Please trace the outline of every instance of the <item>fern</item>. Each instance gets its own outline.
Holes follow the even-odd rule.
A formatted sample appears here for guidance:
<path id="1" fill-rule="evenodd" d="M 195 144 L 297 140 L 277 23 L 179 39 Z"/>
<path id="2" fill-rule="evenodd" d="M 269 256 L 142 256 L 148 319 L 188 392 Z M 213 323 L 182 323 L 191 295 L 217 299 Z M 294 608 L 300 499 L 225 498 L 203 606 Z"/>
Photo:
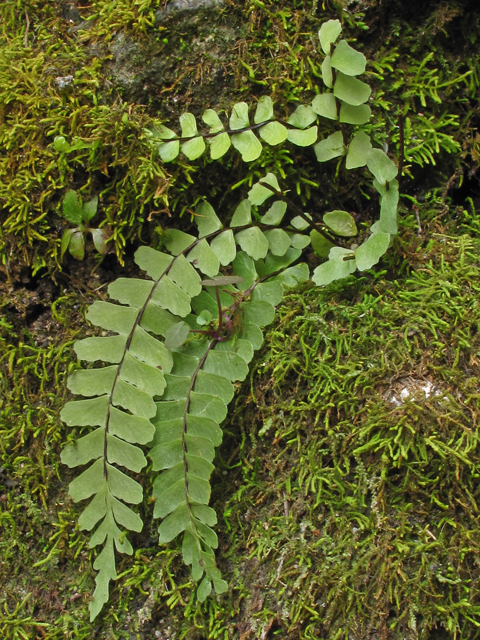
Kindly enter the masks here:
<path id="1" fill-rule="evenodd" d="M 215 563 L 216 534 L 213 529 L 217 520 L 214 510 L 208 506 L 215 448 L 222 442 L 221 426 L 234 392 L 233 382 L 244 380 L 255 351 L 263 344 L 262 327 L 271 323 L 286 288 L 311 277 L 307 264 L 298 261 L 308 245 L 329 259 L 313 271 L 313 281 L 319 286 L 375 265 L 386 251 L 397 228 L 398 183 L 396 167 L 382 150 L 374 148 L 368 135 L 360 129 L 348 142 L 343 123 L 363 124 L 371 115 L 366 102 L 371 89 L 355 77 L 365 70 L 365 58 L 343 41 L 332 47 L 341 30 L 339 21 L 330 21 L 320 28 L 319 38 L 326 55 L 321 68 L 326 86 L 334 90 L 316 97 L 311 106 L 300 105 L 286 123 L 273 121 L 273 104 L 270 98 L 261 99 L 250 127 L 247 104 L 239 103 L 232 111 L 227 132 L 215 111 L 207 110 L 202 118 L 210 127 L 210 133 L 199 136 L 194 116 L 185 113 L 181 118 L 182 138 L 164 127 L 160 132 L 160 153 L 165 161 L 174 159 L 181 149 L 191 160 L 206 151 L 205 138 L 209 139 L 212 158 L 221 157 L 232 144 L 246 161 L 256 158 L 262 146 L 253 129 L 270 145 L 288 140 L 300 146 L 312 145 L 317 139 L 316 115 L 341 123 L 342 128 L 315 144 L 316 157 L 322 162 L 344 156 L 346 170 L 365 166 L 373 175 L 373 187 L 380 195 L 380 216 L 363 244 L 345 246 L 345 241 L 358 233 L 354 219 L 347 211 L 329 211 L 319 221 L 291 203 L 273 173 L 265 175 L 239 204 L 225 229 L 209 202 L 200 202 L 195 211 L 197 236 L 175 229 L 167 231 L 164 253 L 145 246 L 138 249 L 134 259 L 148 279 L 118 279 L 107 287 L 111 302 L 97 301 L 89 308 L 86 319 L 111 335 L 83 339 L 74 346 L 79 359 L 92 363 L 105 361 L 109 366 L 75 371 L 68 380 L 68 389 L 89 399 L 67 402 L 60 417 L 70 426 L 96 428 L 62 450 L 62 462 L 71 467 L 89 465 L 69 486 L 74 502 L 93 498 L 78 519 L 80 528 L 92 532 L 90 548 L 103 545 L 93 567 L 98 571 L 90 612 L 92 621 L 108 600 L 109 581 L 116 579 L 115 552 L 132 554 L 132 547 L 126 536 L 128 531 L 140 532 L 143 520 L 128 506 L 142 502 L 141 484 L 118 468 L 138 474 L 147 464 L 142 446 L 147 446 L 155 476 L 153 493 L 160 544 L 182 537 L 183 561 L 191 567 L 193 579 L 198 582 L 197 597 L 202 602 L 213 590 L 220 594 L 228 588 Z M 256 221 L 252 222 L 252 207 L 256 207 Z"/>

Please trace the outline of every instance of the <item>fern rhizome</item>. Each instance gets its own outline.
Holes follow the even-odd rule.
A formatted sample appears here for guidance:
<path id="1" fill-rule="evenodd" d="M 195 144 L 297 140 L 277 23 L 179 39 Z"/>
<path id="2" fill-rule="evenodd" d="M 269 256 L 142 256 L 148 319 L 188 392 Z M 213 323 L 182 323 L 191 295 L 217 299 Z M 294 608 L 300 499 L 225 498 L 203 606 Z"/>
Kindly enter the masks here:
<path id="1" fill-rule="evenodd" d="M 314 269 L 312 279 L 319 286 L 372 267 L 384 254 L 397 230 L 398 183 L 396 166 L 381 149 L 375 148 L 363 127 L 370 118 L 370 86 L 356 78 L 365 71 L 366 58 L 342 39 L 334 46 L 342 30 L 338 19 L 322 25 L 318 36 L 325 56 L 320 69 L 328 91 L 315 97 L 311 105 L 300 105 L 286 123 L 275 120 L 271 98 L 260 99 L 251 126 L 246 103 L 234 105 L 227 130 L 216 112 L 209 108 L 202 118 L 211 131 L 199 135 L 193 114 L 181 115 L 182 136 L 162 126 L 150 132 L 164 162 L 173 161 L 181 151 L 192 161 L 204 153 L 208 139 L 211 159 L 221 158 L 232 144 L 246 162 L 257 159 L 263 147 L 254 130 L 267 144 L 276 145 L 287 141 L 302 147 L 313 146 L 318 162 L 345 158 L 345 170 L 368 169 L 373 176 L 373 188 L 380 196 L 380 216 L 358 245 L 353 238 L 359 234 L 354 219 L 347 211 L 329 211 L 319 220 L 291 203 L 272 172 L 256 183 L 236 208 L 229 226 L 225 228 L 207 200 L 196 207 L 197 236 L 175 229 L 167 231 L 163 252 L 140 246 L 134 260 L 149 279 L 120 278 L 108 286 L 111 302 L 97 301 L 88 309 L 87 320 L 110 334 L 78 341 L 74 348 L 80 360 L 109 365 L 75 371 L 68 379 L 69 391 L 87 398 L 66 403 L 60 418 L 70 426 L 95 428 L 64 448 L 61 461 L 70 467 L 87 466 L 70 484 L 69 492 L 74 501 L 91 500 L 79 518 L 79 528 L 92 532 L 89 548 L 102 547 L 95 560 L 96 588 L 89 608 L 93 620 L 108 600 L 110 580 L 116 580 L 115 553 L 133 553 L 126 531 L 140 532 L 144 523 L 131 507 L 143 501 L 142 486 L 125 472 L 139 473 L 146 466 L 145 447 L 152 462 L 154 517 L 160 520 L 159 543 L 167 543 L 181 536 L 184 563 L 191 566 L 192 577 L 198 583 L 197 596 L 201 602 L 213 591 L 219 595 L 227 589 L 214 560 L 216 512 L 208 506 L 215 448 L 222 442 L 221 426 L 234 393 L 233 383 L 246 378 L 250 361 L 263 342 L 262 327 L 271 323 L 286 288 L 311 277 L 308 265 L 300 261 L 303 251 L 311 244 L 318 255 L 328 259 Z M 318 116 L 331 124 L 333 132 L 318 142 Z M 356 127 L 349 136 L 346 124 Z"/>

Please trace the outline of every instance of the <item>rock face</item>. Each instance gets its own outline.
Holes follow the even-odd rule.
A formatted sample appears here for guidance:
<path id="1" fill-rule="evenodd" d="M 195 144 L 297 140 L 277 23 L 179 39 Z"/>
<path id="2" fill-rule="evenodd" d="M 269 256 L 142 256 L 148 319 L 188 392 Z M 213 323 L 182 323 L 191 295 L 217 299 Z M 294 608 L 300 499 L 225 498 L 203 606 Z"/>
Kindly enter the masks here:
<path id="1" fill-rule="evenodd" d="M 223 0 L 174 0 L 156 13 L 155 21 L 158 32 L 157 37 L 138 41 L 122 32 L 115 36 L 110 46 L 111 61 L 107 66 L 110 80 L 118 89 L 125 101 L 158 106 L 166 101 L 170 92 L 180 93 L 185 100 L 205 92 L 205 85 L 209 85 L 209 97 L 219 99 L 231 83 L 229 68 L 232 64 L 238 39 L 244 34 L 241 25 L 230 18 L 227 25 L 218 10 L 223 4 Z M 169 37 L 161 38 L 163 30 Z"/>
<path id="2" fill-rule="evenodd" d="M 224 5 L 224 0 L 174 0 L 168 3 L 165 7 L 159 10 L 156 15 L 156 21 L 161 22 L 165 16 L 176 12 L 185 11 L 196 11 L 202 9 L 216 8 Z"/>

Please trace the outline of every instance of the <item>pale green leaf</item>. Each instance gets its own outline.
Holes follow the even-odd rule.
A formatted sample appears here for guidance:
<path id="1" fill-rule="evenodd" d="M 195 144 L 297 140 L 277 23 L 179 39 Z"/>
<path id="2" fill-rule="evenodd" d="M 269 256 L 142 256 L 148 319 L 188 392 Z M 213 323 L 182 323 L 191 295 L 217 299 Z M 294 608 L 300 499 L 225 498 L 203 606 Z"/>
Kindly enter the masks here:
<path id="1" fill-rule="evenodd" d="M 263 233 L 268 242 L 269 249 L 273 255 L 279 256 L 283 256 L 286 252 L 290 245 L 290 238 L 288 234 L 282 229 L 274 229 L 272 230 L 268 230 Z"/>
<path id="2" fill-rule="evenodd" d="M 164 377 L 166 378 L 167 387 L 162 399 L 165 401 L 177 400 L 187 398 L 192 380 L 192 375 L 184 375 L 168 374 Z M 157 406 L 157 418 L 158 416 L 158 404 Z M 198 366 L 198 358 L 197 361 Z"/>
<path id="3" fill-rule="evenodd" d="M 310 220 L 311 222 L 312 218 L 311 215 L 307 213 L 304 213 L 304 216 L 295 216 L 291 221 L 291 226 L 299 231 L 303 231 L 310 228 L 311 224 L 307 221 Z M 304 219 L 307 218 L 307 220 Z"/>
<path id="4" fill-rule="evenodd" d="M 190 138 L 197 135 L 198 131 L 197 127 L 196 120 L 193 114 L 187 112 L 181 114 L 179 119 L 181 128 L 181 136 L 185 138 L 185 137 Z"/>
<path id="5" fill-rule="evenodd" d="M 125 336 L 111 336 L 107 337 L 94 337 L 88 338 L 78 341 L 74 344 L 74 349 L 79 359 L 94 362 L 98 360 L 111 363 L 119 363 L 123 358 L 127 337 Z"/>
<path id="6" fill-rule="evenodd" d="M 54 147 L 56 151 L 67 153 L 71 150 L 71 146 L 70 145 L 63 136 L 55 136 L 54 141 Z"/>
<path id="7" fill-rule="evenodd" d="M 330 259 L 343 259 L 345 258 L 350 259 L 354 258 L 354 250 L 343 247 L 334 246 L 330 251 L 329 256 Z"/>
<path id="8" fill-rule="evenodd" d="M 133 278 L 119 278 L 108 285 L 108 292 L 111 298 L 123 304 L 127 304 L 132 307 L 139 308 L 143 307 L 144 304 L 149 296 L 154 285 L 154 283 L 148 280 L 144 280 Z"/>
<path id="9" fill-rule="evenodd" d="M 244 380 L 248 373 L 248 368 L 244 360 L 235 353 L 227 352 L 221 352 L 214 350 L 208 353 L 203 369 L 206 373 L 210 373 L 221 376 L 232 382 L 239 380 Z"/>
<path id="10" fill-rule="evenodd" d="M 248 199 L 243 199 L 240 203 L 236 208 L 231 221 L 230 226 L 233 227 L 245 226 L 251 224 L 252 220 L 251 213 L 251 201 Z"/>
<path id="11" fill-rule="evenodd" d="M 337 75 L 334 86 L 334 95 L 341 100 L 353 106 L 358 106 L 366 102 L 369 98 L 371 94 L 371 87 L 367 84 L 353 77 L 338 72 Z"/>
<path id="12" fill-rule="evenodd" d="M 213 582 L 216 594 L 219 595 L 228 591 L 228 584 L 225 580 L 221 579 L 217 579 L 213 581 Z"/>
<path id="13" fill-rule="evenodd" d="M 232 383 L 225 378 L 214 374 L 205 372 L 204 370 L 200 370 L 195 381 L 194 391 L 203 394 L 209 394 L 220 397 L 226 405 L 233 399 L 234 389 Z"/>
<path id="14" fill-rule="evenodd" d="M 69 494 L 74 502 L 78 502 L 89 497 L 97 492 L 102 486 L 104 482 L 104 462 L 103 457 L 94 463 L 79 476 L 74 479 L 69 485 Z"/>
<path id="15" fill-rule="evenodd" d="M 257 324 L 249 322 L 243 322 L 240 335 L 251 343 L 254 350 L 260 349 L 263 343 L 263 332 Z"/>
<path id="16" fill-rule="evenodd" d="M 284 295 L 284 289 L 281 283 L 274 281 L 268 281 L 256 285 L 252 295 L 252 301 L 266 301 L 275 306 L 279 304 L 282 300 Z"/>
<path id="17" fill-rule="evenodd" d="M 72 393 L 85 396 L 96 396 L 106 394 L 111 391 L 118 367 L 116 365 L 99 369 L 77 370 L 68 377 L 67 386 Z"/>
<path id="18" fill-rule="evenodd" d="M 200 584 L 197 590 L 196 594 L 197 598 L 200 603 L 204 602 L 210 594 L 212 590 L 212 586 L 210 580 L 205 577 Z"/>
<path id="19" fill-rule="evenodd" d="M 359 131 L 352 139 L 349 145 L 346 160 L 346 168 L 349 170 L 356 168 L 365 166 L 367 162 L 367 158 L 368 154 L 372 148 L 370 137 L 365 132 Z"/>
<path id="20" fill-rule="evenodd" d="M 152 396 L 161 396 L 165 388 L 165 380 L 163 372 L 158 367 L 147 364 L 136 358 L 129 352 L 127 352 L 123 361 L 120 373 L 120 378 L 132 384 Z"/>
<path id="21" fill-rule="evenodd" d="M 111 497 L 112 508 L 114 517 L 118 524 L 131 531 L 140 532 L 143 527 L 143 523 L 140 517 L 131 509 L 115 498 Z"/>
<path id="22" fill-rule="evenodd" d="M 233 268 L 235 274 L 243 278 L 243 282 L 238 285 L 239 290 L 245 291 L 251 287 L 257 277 L 257 274 L 254 261 L 246 252 L 241 251 L 237 253 L 236 257 L 232 264 Z"/>
<path id="23" fill-rule="evenodd" d="M 154 416 L 156 412 L 156 406 L 151 396 L 143 391 L 119 378 L 118 378 L 115 385 L 115 389 L 112 396 L 112 401 L 115 406 L 120 406 L 129 411 L 134 415 L 146 418 L 150 418 Z"/>
<path id="24" fill-rule="evenodd" d="M 268 144 L 272 146 L 278 145 L 286 140 L 288 136 L 288 130 L 285 126 L 278 122 L 274 121 L 267 124 L 259 129 L 259 134 L 262 139 Z"/>
<path id="25" fill-rule="evenodd" d="M 379 231 L 390 234 L 395 234 L 398 232 L 397 219 L 397 210 L 399 199 L 399 194 L 398 183 L 396 180 L 392 180 L 389 184 L 389 188 L 385 195 L 381 197 L 381 207 L 379 223 Z"/>
<path id="26" fill-rule="evenodd" d="M 190 331 L 190 327 L 183 321 L 181 321 L 171 326 L 167 332 L 165 338 L 165 345 L 169 350 L 174 349 L 182 345 L 187 339 L 189 335 Z"/>
<path id="27" fill-rule="evenodd" d="M 263 265 L 259 262 L 257 262 L 257 268 L 260 276 L 262 277 L 286 268 L 300 257 L 301 251 L 292 247 L 291 246 L 283 256 L 273 256 L 270 252 L 267 256 Z"/>
<path id="28" fill-rule="evenodd" d="M 206 543 L 206 544 L 212 548 L 218 548 L 218 539 L 216 533 L 209 527 L 200 522 L 197 522 L 196 525 L 197 530 L 200 536 Z M 202 553 L 203 557 L 206 555 Z"/>
<path id="29" fill-rule="evenodd" d="M 315 229 L 314 228 L 310 233 L 312 247 L 316 255 L 320 257 L 327 258 L 330 250 L 334 245 Z"/>
<path id="30" fill-rule="evenodd" d="M 184 317 L 190 313 L 190 296 L 186 293 L 167 276 L 164 276 L 160 281 L 155 290 L 152 296 L 152 300 L 161 307 L 180 317 Z M 202 242 L 206 242 L 204 239 Z"/>
<path id="31" fill-rule="evenodd" d="M 336 235 L 344 237 L 350 237 L 356 235 L 358 231 L 356 225 L 355 221 L 351 215 L 348 212 L 340 210 L 335 210 L 324 214 L 323 219 L 324 222 Z"/>
<path id="32" fill-rule="evenodd" d="M 391 159 L 381 150 L 374 148 L 376 149 L 371 149 L 367 156 L 367 166 L 376 179 L 381 185 L 387 184 L 385 183 L 394 180 L 398 173 L 398 169 Z"/>
<path id="33" fill-rule="evenodd" d="M 176 257 L 168 274 L 169 278 L 185 292 L 188 296 L 193 297 L 199 294 L 201 290 L 201 279 L 197 271 L 188 261 L 182 253 Z"/>
<path id="34" fill-rule="evenodd" d="M 213 317 L 211 313 L 207 310 L 203 310 L 197 317 L 196 322 L 199 326 L 205 326 L 209 324 L 212 320 Z"/>
<path id="35" fill-rule="evenodd" d="M 85 239 L 84 234 L 80 231 L 74 231 L 70 239 L 69 248 L 70 253 L 75 259 L 79 260 L 83 260 L 85 251 Z"/>
<path id="36" fill-rule="evenodd" d="M 210 244 L 212 251 L 214 252 L 222 266 L 227 266 L 235 259 L 236 253 L 236 244 L 232 230 L 230 229 L 222 233 L 213 239 Z"/>
<path id="37" fill-rule="evenodd" d="M 177 376 L 189 376 L 191 377 L 194 373 L 198 366 L 199 358 L 194 357 L 177 351 L 173 353 L 174 366 L 172 370 L 172 375 Z M 167 383 L 167 393 L 169 393 L 168 386 L 168 380 Z"/>
<path id="38" fill-rule="evenodd" d="M 106 498 L 108 491 L 108 484 L 104 479 L 103 483 L 95 496 L 79 517 L 78 523 L 80 530 L 84 530 L 91 531 L 96 524 L 107 514 L 107 507 Z"/>
<path id="39" fill-rule="evenodd" d="M 212 277 L 218 274 L 220 265 L 219 260 L 211 248 L 206 239 L 202 239 L 189 253 L 187 256 L 188 261 L 192 262 L 201 272 L 208 276 Z M 172 309 L 169 310 L 181 316 L 186 315 Z"/>
<path id="40" fill-rule="evenodd" d="M 305 130 L 296 130 L 292 129 L 288 131 L 288 140 L 297 146 L 304 147 L 311 146 L 316 142 L 318 134 L 318 126 L 314 126 L 310 128 Z"/>
<path id="41" fill-rule="evenodd" d="M 323 50 L 326 55 L 330 55 L 331 45 L 336 41 L 342 30 L 341 22 L 337 19 L 332 19 L 322 24 L 318 33 L 321 46 Z"/>
<path id="42" fill-rule="evenodd" d="M 333 88 L 333 76 L 331 64 L 331 58 L 328 54 L 322 63 L 321 68 L 322 78 L 325 85 L 329 88 Z"/>
<path id="43" fill-rule="evenodd" d="M 166 310 L 161 308 L 153 302 L 149 302 L 140 322 L 140 326 L 141 326 L 148 331 L 152 332 L 157 335 L 165 336 L 168 328 L 177 322 L 178 318 Z"/>
<path id="44" fill-rule="evenodd" d="M 107 248 L 106 243 L 110 236 L 107 230 L 105 229 L 91 229 L 92 238 L 95 248 L 97 252 L 103 255 L 107 252 Z"/>
<path id="45" fill-rule="evenodd" d="M 261 205 L 265 200 L 274 195 L 275 191 L 281 193 L 277 178 L 274 174 L 269 173 L 264 177 L 249 190 L 248 195 L 248 200 L 254 205 Z M 270 185 L 273 189 L 269 189 L 265 184 Z"/>
<path id="46" fill-rule="evenodd" d="M 302 250 L 306 248 L 311 242 L 310 236 L 305 234 L 293 233 L 289 232 L 290 244 L 293 248 Z"/>
<path id="47" fill-rule="evenodd" d="M 174 131 L 168 128 L 163 125 L 161 125 L 155 129 L 155 133 L 158 138 L 165 140 L 169 140 L 177 138 L 177 133 Z"/>
<path id="48" fill-rule="evenodd" d="M 82 223 L 83 211 L 83 202 L 80 196 L 73 190 L 69 190 L 66 194 L 63 203 L 63 216 L 71 223 L 78 226 Z"/>
<path id="49" fill-rule="evenodd" d="M 91 602 L 89 603 L 90 623 L 95 619 L 109 598 L 109 583 L 110 579 L 116 580 L 117 576 L 115 568 L 115 562 L 113 546 L 113 539 L 109 538 L 106 545 L 100 554 L 96 559 L 93 567 L 100 572 L 96 575 L 96 587 Z"/>
<path id="50" fill-rule="evenodd" d="M 310 271 L 308 265 L 304 263 L 300 263 L 286 269 L 276 276 L 274 278 L 274 282 L 278 282 L 286 286 L 291 287 L 296 286 L 298 282 L 302 282 L 307 281 L 310 277 Z"/>
<path id="51" fill-rule="evenodd" d="M 60 259 L 63 260 L 64 253 L 65 253 L 68 248 L 70 241 L 72 236 L 75 231 L 75 229 L 66 229 L 63 234 L 62 237 L 61 242 Z"/>
<path id="52" fill-rule="evenodd" d="M 340 122 L 349 124 L 358 125 L 362 125 L 366 123 L 370 120 L 371 116 L 371 109 L 368 105 L 364 104 L 357 106 L 353 106 L 346 103 L 342 103 L 340 110 Z"/>
<path id="53" fill-rule="evenodd" d="M 227 152 L 231 145 L 231 140 L 229 135 L 226 131 L 208 139 L 210 146 L 210 154 L 212 161 L 220 158 Z"/>
<path id="54" fill-rule="evenodd" d="M 223 130 L 224 126 L 217 113 L 212 109 L 207 109 L 204 113 L 202 118 L 205 123 L 210 127 L 210 133 L 217 133 Z"/>
<path id="55" fill-rule="evenodd" d="M 215 526 L 217 523 L 217 516 L 215 511 L 210 507 L 206 505 L 202 505 L 192 505 L 192 512 L 195 518 L 197 518 L 201 522 L 211 527 Z"/>
<path id="56" fill-rule="evenodd" d="M 235 237 L 242 250 L 244 251 L 255 260 L 263 258 L 267 255 L 269 244 L 267 238 L 259 228 L 255 226 L 237 233 Z"/>
<path id="57" fill-rule="evenodd" d="M 60 418 L 69 426 L 105 426 L 106 422 L 107 414 L 109 403 L 109 396 L 105 395 L 92 399 L 76 401 L 71 401 L 65 404 L 60 414 Z"/>
<path id="58" fill-rule="evenodd" d="M 138 473 L 146 466 L 147 462 L 142 450 L 138 447 L 128 443 L 112 435 L 107 434 L 107 458 L 109 463 L 114 464 L 118 464 L 134 472 Z"/>
<path id="59" fill-rule="evenodd" d="M 273 103 L 272 99 L 268 96 L 262 96 L 259 100 L 257 106 L 254 118 L 254 123 L 257 124 L 273 119 L 274 114 L 273 111 Z"/>
<path id="60" fill-rule="evenodd" d="M 245 303 L 243 308 L 245 321 L 254 323 L 261 327 L 272 323 L 275 317 L 275 309 L 273 305 L 263 299 L 262 301 L 254 301 Z"/>
<path id="61" fill-rule="evenodd" d="M 171 254 L 175 256 L 183 252 L 198 239 L 193 236 L 183 232 L 177 229 L 169 229 L 166 233 L 165 245 L 168 250 Z"/>
<path id="62" fill-rule="evenodd" d="M 389 246 L 390 240 L 390 235 L 387 233 L 379 232 L 369 237 L 369 238 L 361 245 L 356 249 L 355 254 L 357 268 L 361 271 L 365 271 L 375 265 L 386 252 Z"/>
<path id="63" fill-rule="evenodd" d="M 240 152 L 243 162 L 250 162 L 257 159 L 261 155 L 263 148 L 261 143 L 252 131 L 248 130 L 238 134 L 233 134 L 231 137 L 231 142 L 235 149 Z"/>
<path id="64" fill-rule="evenodd" d="M 283 218 L 287 209 L 287 203 L 280 200 L 276 200 L 261 219 L 262 224 L 272 225 L 274 226 L 279 225 Z"/>
<path id="65" fill-rule="evenodd" d="M 315 122 L 317 117 L 315 112 L 310 106 L 306 105 L 299 105 L 296 109 L 291 115 L 288 120 L 288 124 L 297 128 L 301 129 L 305 129 Z"/>
<path id="66" fill-rule="evenodd" d="M 137 249 L 134 258 L 136 263 L 140 269 L 146 271 L 149 277 L 156 281 L 161 277 L 172 261 L 172 256 L 160 252 L 150 247 L 142 246 Z M 120 279 L 111 284 L 115 285 L 115 282 L 126 280 L 127 282 L 132 280 L 120 278 Z M 120 298 L 116 298 L 121 302 L 131 304 L 128 300 L 121 300 Z M 137 284 L 138 280 L 133 280 Z M 109 293 L 110 291 L 110 287 L 113 285 L 109 285 Z M 190 236 L 193 242 L 193 236 Z M 147 282 L 146 284 L 151 284 Z"/>
<path id="67" fill-rule="evenodd" d="M 335 259 L 331 259 L 315 268 L 312 278 L 312 281 L 319 286 L 326 285 L 336 280 L 343 279 L 355 271 L 356 267 L 355 259 L 351 260 L 343 260 L 343 258 L 337 258 Z"/>
<path id="68" fill-rule="evenodd" d="M 72 468 L 77 466 L 84 465 L 93 460 L 103 456 L 104 452 L 105 434 L 105 427 L 101 427 L 77 440 L 74 444 L 67 444 L 61 453 L 61 459 L 62 463 Z"/>
<path id="69" fill-rule="evenodd" d="M 207 418 L 203 416 L 195 416 L 187 413 L 187 434 L 200 438 L 206 438 L 211 441 L 214 447 L 222 445 L 223 433 L 216 421 L 211 418 Z M 198 459 L 192 459 L 188 467 L 191 472 L 208 478 L 214 469 L 213 465 L 208 466 L 204 460 Z M 223 379 L 224 383 L 230 383 L 225 377 L 219 376 L 214 377 Z M 204 472 L 202 472 L 197 468 L 200 464 Z M 215 375 L 206 373 L 208 375 Z"/>
<path id="70" fill-rule="evenodd" d="M 181 148 L 182 151 L 187 158 L 192 161 L 200 157 L 204 152 L 206 148 L 205 141 L 201 135 L 192 139 L 182 143 Z"/>
<path id="71" fill-rule="evenodd" d="M 163 520 L 158 529 L 159 537 L 159 544 L 167 543 L 173 540 L 182 532 L 183 532 L 190 521 L 190 514 L 186 503 L 181 505 L 172 513 Z"/>
<path id="72" fill-rule="evenodd" d="M 229 122 L 229 126 L 231 130 L 236 130 L 243 129 L 249 126 L 248 106 L 246 102 L 241 102 L 234 105 L 232 111 Z"/>
<path id="73" fill-rule="evenodd" d="M 220 424 L 223 422 L 228 412 L 227 408 L 220 396 L 212 395 L 212 391 L 210 394 L 202 394 L 195 391 L 191 395 L 191 402 L 189 410 L 191 415 L 202 417 L 209 418 Z M 238 364 L 238 368 L 243 371 L 242 365 Z M 216 373 L 213 371 L 205 371 L 208 373 Z M 218 373 L 218 375 L 222 375 L 222 373 Z"/>
<path id="74" fill-rule="evenodd" d="M 227 351 L 232 352 L 236 354 L 242 358 L 247 364 L 253 359 L 254 352 L 252 344 L 248 340 L 235 338 L 230 338 L 228 341 L 220 342 L 216 344 L 215 350 L 219 352 L 223 351 Z"/>
<path id="75" fill-rule="evenodd" d="M 93 324 L 107 330 L 114 331 L 122 335 L 128 335 L 131 331 L 135 324 L 139 313 L 138 309 L 118 305 L 97 300 L 87 310 L 86 318 Z"/>
<path id="76" fill-rule="evenodd" d="M 164 373 L 170 373 L 172 366 L 172 355 L 162 342 L 156 339 L 145 331 L 140 327 L 136 327 L 130 346 L 130 353 L 136 358 L 154 367 L 161 367 Z"/>
<path id="77" fill-rule="evenodd" d="M 341 40 L 335 48 L 331 60 L 332 67 L 348 76 L 355 76 L 360 75 L 365 72 L 366 64 L 366 57 L 360 52 L 352 48 L 345 40 Z"/>
<path id="78" fill-rule="evenodd" d="M 155 431 L 154 427 L 149 420 L 141 417 L 130 415 L 112 406 L 110 410 L 109 431 L 110 433 L 132 443 L 147 444 L 153 439 Z"/>
<path id="79" fill-rule="evenodd" d="M 83 204 L 83 209 L 82 218 L 85 223 L 88 223 L 95 215 L 97 211 L 98 205 L 98 196 L 94 196 L 92 199 L 84 203 Z"/>
<path id="80" fill-rule="evenodd" d="M 113 516 L 113 512 L 111 506 L 111 494 L 107 494 L 107 510 L 106 517 L 95 531 L 90 539 L 89 544 L 90 549 L 103 543 L 107 537 L 114 539 L 116 542 L 121 534 L 121 532 L 116 523 Z"/>
<path id="81" fill-rule="evenodd" d="M 336 100 L 332 93 L 324 93 L 322 94 L 318 94 L 314 99 L 312 103 L 312 108 L 315 112 L 317 114 L 325 118 L 333 120 L 338 120 Z"/>
<path id="82" fill-rule="evenodd" d="M 161 158 L 163 162 L 170 162 L 174 160 L 179 154 L 180 148 L 180 143 L 178 139 L 170 142 L 162 143 L 158 144 L 158 151 Z"/>
<path id="83" fill-rule="evenodd" d="M 207 201 L 203 201 L 198 204 L 195 213 L 195 219 L 199 232 L 199 238 L 203 237 L 213 233 L 218 230 L 220 230 L 223 226 L 216 214 L 212 206 Z"/>
<path id="84" fill-rule="evenodd" d="M 224 276 L 220 275 L 210 279 L 202 280 L 202 285 L 210 288 L 215 287 L 229 286 L 230 285 L 239 284 L 243 282 L 243 278 L 239 276 Z M 222 290 L 222 292 L 234 291 L 236 290 L 229 287 L 229 289 Z"/>
<path id="85" fill-rule="evenodd" d="M 342 131 L 338 131 L 317 143 L 314 148 L 318 162 L 324 162 L 340 156 L 344 155 L 346 150 L 343 143 Z"/>
<path id="86" fill-rule="evenodd" d="M 114 467 L 107 463 L 107 473 L 110 490 L 112 495 L 117 498 L 131 504 L 138 504 L 142 501 L 143 495 L 143 491 L 140 484 Z"/>

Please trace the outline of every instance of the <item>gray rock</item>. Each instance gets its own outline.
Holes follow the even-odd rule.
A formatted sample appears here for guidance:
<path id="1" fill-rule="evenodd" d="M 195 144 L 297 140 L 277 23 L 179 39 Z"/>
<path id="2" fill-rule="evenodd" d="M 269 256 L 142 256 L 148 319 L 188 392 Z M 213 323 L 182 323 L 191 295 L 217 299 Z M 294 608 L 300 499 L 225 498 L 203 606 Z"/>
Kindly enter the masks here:
<path id="1" fill-rule="evenodd" d="M 224 0 L 170 0 L 163 8 L 156 12 L 156 22 L 160 21 L 170 14 L 172 13 L 184 11 L 194 11 L 204 9 L 216 8 L 221 6 L 224 4 Z"/>

